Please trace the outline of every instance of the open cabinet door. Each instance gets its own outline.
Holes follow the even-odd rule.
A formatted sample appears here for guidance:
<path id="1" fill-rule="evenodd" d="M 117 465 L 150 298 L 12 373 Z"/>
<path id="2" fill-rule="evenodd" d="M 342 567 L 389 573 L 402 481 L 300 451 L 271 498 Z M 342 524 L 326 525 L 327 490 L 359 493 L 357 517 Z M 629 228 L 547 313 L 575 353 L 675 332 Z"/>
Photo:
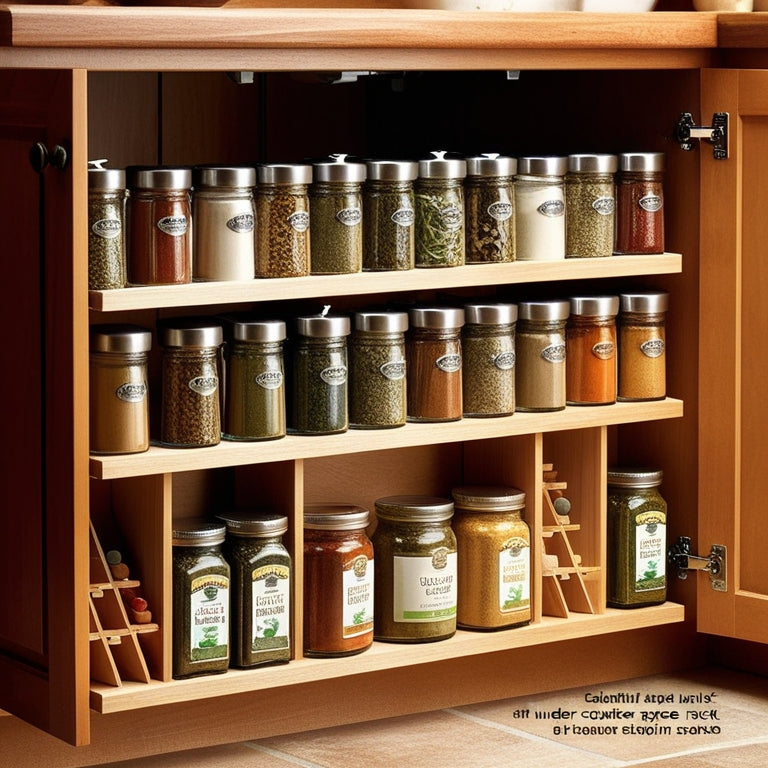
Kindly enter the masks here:
<path id="1" fill-rule="evenodd" d="M 0 268 L 3 303 L 0 343 L 3 357 L 0 396 L 3 409 L 3 456 L 0 465 L 0 579 L 3 589 L 3 608 L 0 612 L 0 707 L 72 744 L 86 743 L 89 737 L 88 684 L 88 586 L 87 273 L 87 220 L 85 212 L 75 211 L 74 199 L 86 200 L 85 72 L 0 71 L 0 148 L 5 180 L 0 186 Z"/>
<path id="2" fill-rule="evenodd" d="M 708 121 L 715 112 L 729 112 L 730 158 L 716 161 L 708 144 L 701 144 L 700 351 L 699 531 L 694 554 L 707 556 L 712 545 L 723 545 L 727 550 L 726 591 L 714 591 L 706 574 L 698 575 L 698 631 L 768 644 L 768 522 L 762 489 L 768 470 L 768 301 L 768 71 L 752 70 L 703 71 L 701 120 Z"/>

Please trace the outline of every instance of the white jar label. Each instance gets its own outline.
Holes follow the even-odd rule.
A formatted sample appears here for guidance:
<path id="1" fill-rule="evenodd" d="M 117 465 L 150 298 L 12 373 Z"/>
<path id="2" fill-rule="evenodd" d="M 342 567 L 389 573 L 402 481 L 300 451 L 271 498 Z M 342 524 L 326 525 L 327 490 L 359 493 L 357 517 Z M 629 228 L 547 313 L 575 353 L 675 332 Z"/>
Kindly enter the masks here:
<path id="1" fill-rule="evenodd" d="M 275 390 L 280 388 L 283 383 L 283 372 L 279 370 L 270 370 L 259 373 L 253 381 L 260 387 L 267 390 Z"/>
<path id="2" fill-rule="evenodd" d="M 530 544 L 521 537 L 514 537 L 504 543 L 503 547 L 499 553 L 499 608 L 502 613 L 508 613 L 520 610 L 530 605 Z"/>
<path id="3" fill-rule="evenodd" d="M 592 346 L 592 353 L 598 358 L 604 360 L 609 360 L 615 356 L 615 346 L 613 342 L 607 341 L 609 342 L 600 342 Z"/>
<path id="4" fill-rule="evenodd" d="M 662 208 L 663 202 L 661 197 L 657 195 L 647 195 L 639 199 L 638 204 L 640 208 L 647 212 L 657 212 Z"/>
<path id="5" fill-rule="evenodd" d="M 400 380 L 404 378 L 406 374 L 406 363 L 404 359 L 399 361 L 389 361 L 381 365 L 379 369 L 383 377 L 389 380 Z"/>
<path id="6" fill-rule="evenodd" d="M 228 657 L 229 617 L 229 578 L 222 575 L 205 575 L 192 580 L 190 599 L 190 660 L 194 662 L 224 659 Z"/>
<path id="7" fill-rule="evenodd" d="M 147 391 L 147 386 L 145 382 L 139 383 L 124 383 L 116 390 L 115 394 L 118 399 L 124 402 L 133 403 L 138 403 L 144 401 Z"/>
<path id="8" fill-rule="evenodd" d="M 598 214 L 606 216 L 613 214 L 615 209 L 615 201 L 613 197 L 602 197 L 595 199 L 592 203 L 592 207 Z"/>
<path id="9" fill-rule="evenodd" d="M 309 219 L 309 214 L 305 211 L 296 211 L 288 216 L 287 220 L 290 227 L 299 233 L 304 232 L 308 229 L 310 220 Z"/>
<path id="10" fill-rule="evenodd" d="M 450 205 L 440 210 L 440 216 L 442 223 L 446 230 L 451 231 L 459 230 L 463 224 L 463 213 L 461 207 L 454 205 Z"/>
<path id="11" fill-rule="evenodd" d="M 420 623 L 439 621 L 452 618 L 456 615 L 457 603 L 457 554 L 444 548 L 439 548 L 430 556 L 402 557 L 397 556 L 393 557 L 393 621 L 398 622 Z"/>
<path id="12" fill-rule="evenodd" d="M 247 214 L 241 214 L 231 218 L 226 223 L 227 228 L 236 233 L 249 233 L 253 231 L 254 227 L 254 216 L 249 213 Z"/>
<path id="13" fill-rule="evenodd" d="M 251 625 L 252 629 L 251 648 L 253 653 L 266 652 L 289 648 L 290 626 L 290 573 L 286 566 L 273 564 L 257 568 L 252 571 L 252 606 Z"/>
<path id="14" fill-rule="evenodd" d="M 496 368 L 500 370 L 511 370 L 515 367 L 516 355 L 514 351 L 507 351 L 494 356 L 493 363 Z"/>
<path id="15" fill-rule="evenodd" d="M 636 571 L 634 591 L 639 592 L 657 590 L 665 587 L 666 583 L 665 573 L 666 555 L 666 514 L 661 511 L 648 511 L 635 516 L 635 567 Z"/>
<path id="16" fill-rule="evenodd" d="M 563 200 L 549 200 L 540 204 L 537 209 L 540 214 L 547 217 L 552 218 L 563 216 L 565 212 L 565 206 Z"/>
<path id="17" fill-rule="evenodd" d="M 186 216 L 170 216 L 160 219 L 157 223 L 157 227 L 166 234 L 176 237 L 186 234 L 188 226 L 188 221 Z"/>
<path id="18" fill-rule="evenodd" d="M 451 373 L 459 371 L 461 368 L 461 355 L 457 354 L 449 354 L 438 358 L 435 362 L 436 367 L 444 372 Z"/>
<path id="19" fill-rule="evenodd" d="M 400 208 L 391 215 L 391 220 L 397 225 L 405 227 L 409 227 L 414 224 L 415 216 L 414 210 L 410 208 Z"/>
<path id="20" fill-rule="evenodd" d="M 642 342 L 640 345 L 640 349 L 643 354 L 650 358 L 657 358 L 663 355 L 665 348 L 665 343 L 663 339 L 655 338 Z"/>
<path id="21" fill-rule="evenodd" d="M 362 220 L 362 212 L 360 208 L 349 208 L 341 210 L 336 213 L 336 218 L 338 221 L 346 226 L 355 226 L 360 224 Z"/>
<path id="22" fill-rule="evenodd" d="M 512 204 L 510 202 L 500 201 L 496 201 L 488 206 L 487 211 L 488 215 L 495 220 L 500 222 L 508 220 L 512 216 L 513 208 Z"/>
<path id="23" fill-rule="evenodd" d="M 546 347 L 541 351 L 541 358 L 551 363 L 565 363 L 566 347 L 564 343 L 560 343 L 558 344 L 553 344 Z"/>
<path id="24" fill-rule="evenodd" d="M 334 386 L 343 385 L 347 380 L 347 370 L 346 366 L 333 366 L 323 369 L 320 373 L 321 380 L 327 384 Z"/>
<path id="25" fill-rule="evenodd" d="M 191 379 L 188 383 L 189 388 L 198 394 L 205 396 L 209 396 L 215 393 L 218 387 L 218 378 L 215 376 L 202 376 Z"/>
<path id="26" fill-rule="evenodd" d="M 346 639 L 368 633 L 373 631 L 373 594 L 374 562 L 362 554 L 344 565 L 342 575 L 342 597 L 343 602 L 342 615 L 342 637 Z"/>
<path id="27" fill-rule="evenodd" d="M 101 219 L 94 222 L 91 227 L 92 232 L 97 236 L 107 240 L 116 238 L 122 233 L 122 225 L 120 219 Z"/>

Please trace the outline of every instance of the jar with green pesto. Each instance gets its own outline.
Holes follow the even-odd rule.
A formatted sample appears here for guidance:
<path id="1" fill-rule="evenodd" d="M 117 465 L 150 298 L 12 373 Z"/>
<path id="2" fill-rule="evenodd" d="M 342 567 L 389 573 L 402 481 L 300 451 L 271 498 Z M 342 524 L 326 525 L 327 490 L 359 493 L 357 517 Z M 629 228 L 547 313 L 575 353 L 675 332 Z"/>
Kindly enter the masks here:
<path id="1" fill-rule="evenodd" d="M 667 504 L 658 490 L 663 478 L 662 470 L 643 468 L 610 468 L 607 475 L 608 491 L 607 522 L 608 547 L 607 572 L 608 590 L 607 601 L 610 606 L 621 608 L 632 608 L 663 603 L 666 599 L 666 556 Z"/>
<path id="2" fill-rule="evenodd" d="M 289 527 L 287 517 L 277 514 L 259 514 L 251 512 L 228 512 L 217 515 L 226 524 L 227 532 L 225 554 L 230 565 L 232 594 L 231 609 L 231 666 L 242 668 L 288 662 L 291 655 L 291 602 L 292 568 L 291 557 L 283 544 L 282 537 Z"/>
<path id="3" fill-rule="evenodd" d="M 457 551 L 456 538 L 451 527 L 454 505 L 450 499 L 417 495 L 383 497 L 375 502 L 377 526 L 372 538 L 375 554 L 374 639 L 392 642 L 417 643 L 443 640 L 455 635 L 457 610 Z"/>
<path id="4" fill-rule="evenodd" d="M 172 566 L 173 601 L 172 644 L 172 674 L 174 678 L 184 678 L 199 675 L 225 672 L 229 666 L 230 600 L 230 567 L 223 555 L 221 547 L 226 535 L 226 526 L 222 523 L 186 518 L 174 520 L 172 536 L 173 551 Z"/>

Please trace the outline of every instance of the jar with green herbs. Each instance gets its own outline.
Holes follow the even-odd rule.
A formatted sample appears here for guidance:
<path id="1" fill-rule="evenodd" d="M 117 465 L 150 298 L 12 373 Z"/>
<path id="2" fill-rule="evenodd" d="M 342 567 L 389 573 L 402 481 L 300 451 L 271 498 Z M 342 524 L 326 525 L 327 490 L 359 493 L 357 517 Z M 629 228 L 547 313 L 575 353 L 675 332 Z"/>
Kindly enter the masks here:
<path id="1" fill-rule="evenodd" d="M 457 609 L 457 551 L 456 538 L 451 527 L 454 505 L 450 499 L 418 495 L 383 497 L 375 502 L 377 525 L 372 538 L 376 558 L 374 616 L 374 635 L 377 640 L 407 643 L 433 642 L 449 638 L 455 634 Z"/>
<path id="2" fill-rule="evenodd" d="M 292 561 L 281 539 L 288 528 L 288 517 L 277 514 L 262 514 L 244 511 L 220 513 L 217 518 L 225 523 L 227 531 L 224 552 L 231 569 L 231 666 L 242 668 L 288 662 L 291 656 L 291 605 Z"/>
<path id="3" fill-rule="evenodd" d="M 445 157 L 445 151 L 432 152 L 433 158 L 419 160 L 419 173 L 415 183 L 415 266 L 424 268 L 437 267 L 453 267 L 465 264 L 465 224 L 464 181 L 467 170 L 466 160 Z"/>
<path id="4" fill-rule="evenodd" d="M 260 278 L 299 277 L 309 275 L 311 258 L 310 243 L 310 222 L 308 189 L 312 179 L 312 169 L 311 165 L 289 164 L 267 164 L 257 167 L 256 214 L 255 275 Z"/>
<path id="5" fill-rule="evenodd" d="M 515 224 L 514 179 L 517 168 L 517 159 L 496 154 L 488 154 L 467 159 L 467 175 L 465 184 L 466 230 L 466 264 L 503 263 L 515 261 Z"/>
<path id="6" fill-rule="evenodd" d="M 101 164 L 107 161 L 100 160 L 91 163 L 94 167 L 88 168 L 88 286 L 90 290 L 100 290 L 122 288 L 126 285 L 125 217 L 126 197 L 126 179 L 124 170 L 102 168 Z"/>
<path id="7" fill-rule="evenodd" d="M 607 600 L 609 605 L 620 608 L 632 608 L 661 603 L 666 600 L 667 516 L 667 505 L 659 491 L 663 476 L 662 471 L 656 469 L 615 467 L 608 470 L 607 480 L 608 486 L 607 526 L 608 548 L 607 570 L 608 592 Z"/>
<path id="8" fill-rule="evenodd" d="M 284 437 L 286 433 L 286 416 L 283 343 L 286 336 L 286 327 L 284 321 L 268 320 L 252 320 L 237 318 L 228 323 L 229 337 L 227 360 L 226 393 L 223 437 L 232 440 L 266 440 Z"/>
<path id="9" fill-rule="evenodd" d="M 332 155 L 330 161 L 313 164 L 313 182 L 309 190 L 310 208 L 311 273 L 316 275 L 325 274 L 344 274 L 361 272 L 363 262 L 363 246 L 362 185 L 366 177 L 366 167 L 364 163 L 347 162 L 346 155 Z"/>
<path id="10" fill-rule="evenodd" d="M 364 186 L 363 203 L 363 270 L 368 271 L 396 271 L 413 269 L 415 257 L 414 223 L 415 219 L 413 182 L 418 173 L 418 166 L 415 162 L 388 160 L 367 161 L 367 179 Z"/>
<path id="11" fill-rule="evenodd" d="M 457 621 L 459 627 L 471 629 L 497 629 L 521 626 L 531 621 L 531 558 L 530 531 L 522 516 L 525 508 L 525 493 L 515 488 L 500 486 L 462 486 L 452 489 L 455 511 L 453 526 L 457 541 L 458 610 Z"/>
<path id="12" fill-rule="evenodd" d="M 174 678 L 185 678 L 199 675 L 225 672 L 229 665 L 230 647 L 229 643 L 230 625 L 230 568 L 222 553 L 221 546 L 226 536 L 226 526 L 221 523 L 189 518 L 173 520 L 172 542 L 173 546 L 172 570 L 173 602 L 172 644 L 172 674 Z"/>
<path id="13" fill-rule="evenodd" d="M 463 413 L 464 417 L 483 417 L 512 415 L 515 410 L 515 326 L 517 318 L 517 308 L 515 304 L 499 303 L 473 303 L 464 306 L 465 324 L 462 329 L 462 379 Z"/>
<path id="14" fill-rule="evenodd" d="M 408 314 L 403 312 L 367 312 L 355 312 L 349 351 L 350 374 L 349 381 L 349 412 L 350 426 L 354 428 L 387 428 L 404 426 L 407 416 L 405 333 L 408 326 Z"/>
<path id="15" fill-rule="evenodd" d="M 348 361 L 347 338 L 350 332 L 350 319 L 345 316 L 321 315 L 298 317 L 295 324 L 295 336 L 292 340 L 291 391 L 291 416 L 289 432 L 307 435 L 319 435 L 345 432 L 349 427 L 348 404 Z"/>

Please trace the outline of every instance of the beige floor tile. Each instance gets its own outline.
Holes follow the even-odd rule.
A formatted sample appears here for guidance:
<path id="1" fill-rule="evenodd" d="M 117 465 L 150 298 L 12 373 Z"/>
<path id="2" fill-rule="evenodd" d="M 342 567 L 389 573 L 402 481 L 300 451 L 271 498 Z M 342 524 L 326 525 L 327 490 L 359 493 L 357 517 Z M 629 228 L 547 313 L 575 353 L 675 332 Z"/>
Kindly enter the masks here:
<path id="1" fill-rule="evenodd" d="M 635 764 L 649 768 L 725 768 L 765 768 L 768 764 L 768 744 L 755 744 L 726 749 L 706 752 L 698 754 L 668 758 Z"/>
<path id="2" fill-rule="evenodd" d="M 295 768 L 296 764 L 278 756 L 256 751 L 248 743 L 237 743 L 180 752 L 105 764 L 97 768 Z"/>

